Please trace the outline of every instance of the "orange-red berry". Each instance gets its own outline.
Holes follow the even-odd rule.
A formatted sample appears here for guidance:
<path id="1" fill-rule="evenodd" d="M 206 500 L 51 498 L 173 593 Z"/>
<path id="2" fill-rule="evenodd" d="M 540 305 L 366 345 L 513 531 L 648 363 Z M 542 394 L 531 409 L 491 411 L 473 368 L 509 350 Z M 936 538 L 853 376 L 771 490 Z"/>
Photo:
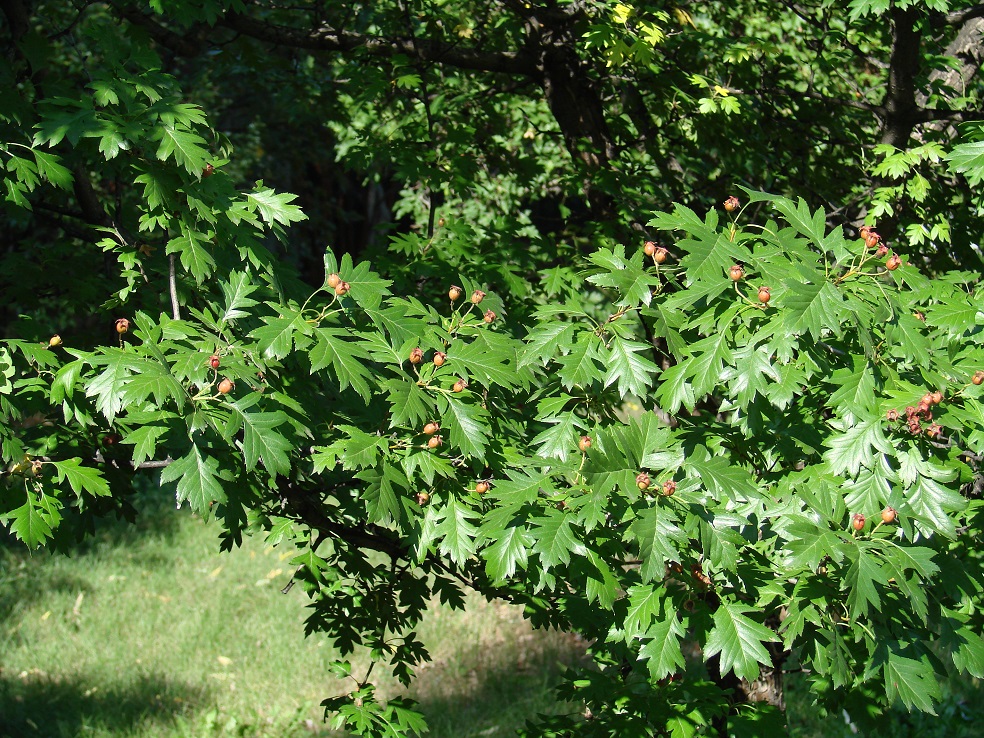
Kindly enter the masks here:
<path id="1" fill-rule="evenodd" d="M 423 428 L 422 432 L 426 435 L 432 436 L 440 430 L 439 424 L 435 422 L 428 422 Z"/>
<path id="2" fill-rule="evenodd" d="M 420 364 L 423 360 L 423 351 L 418 347 L 412 350 L 409 357 L 409 361 L 413 364 Z"/>
<path id="3" fill-rule="evenodd" d="M 888 524 L 893 523 L 896 519 L 897 515 L 897 511 L 889 505 L 882 511 L 881 516 L 883 523 Z"/>
<path id="4" fill-rule="evenodd" d="M 744 276 L 744 271 L 741 266 L 736 264 L 730 267 L 729 271 L 729 275 L 731 280 L 736 282 L 741 280 Z"/>
<path id="5" fill-rule="evenodd" d="M 461 298 L 462 292 L 462 288 L 456 285 L 452 285 L 448 291 L 448 295 L 451 301 L 456 301 Z"/>
<path id="6" fill-rule="evenodd" d="M 130 328 L 130 321 L 125 318 L 120 318 L 115 321 L 115 329 L 118 334 L 124 334 L 128 332 Z"/>
<path id="7" fill-rule="evenodd" d="M 854 530 L 859 531 L 863 529 L 865 525 L 866 521 L 865 516 L 860 513 L 855 513 L 852 518 L 852 526 Z"/>
<path id="8" fill-rule="evenodd" d="M 342 281 L 340 277 L 337 273 L 332 273 L 327 276 L 326 282 L 331 289 L 335 289 Z"/>
<path id="9" fill-rule="evenodd" d="M 481 495 L 486 493 L 490 490 L 490 485 L 488 481 L 483 481 L 476 482 L 475 492 Z"/>
<path id="10" fill-rule="evenodd" d="M 649 488 L 651 484 L 651 480 L 647 472 L 640 472 L 636 477 L 636 481 L 637 487 L 641 490 L 645 490 Z"/>
<path id="11" fill-rule="evenodd" d="M 769 287 L 764 286 L 759 288 L 758 294 L 758 298 L 760 302 L 764 303 L 768 303 L 771 299 L 771 291 Z"/>
<path id="12" fill-rule="evenodd" d="M 728 212 L 732 212 L 736 210 L 740 207 L 740 202 L 737 197 L 733 196 L 729 196 L 724 203 L 724 209 Z"/>
<path id="13" fill-rule="evenodd" d="M 433 362 L 435 366 L 439 367 L 443 366 L 446 361 L 447 355 L 443 352 L 438 351 L 434 354 L 433 358 Z"/>
<path id="14" fill-rule="evenodd" d="M 218 386 L 218 391 L 222 394 L 227 394 L 232 391 L 234 387 L 234 383 L 228 378 L 223 378 L 220 382 Z"/>
<path id="15" fill-rule="evenodd" d="M 590 448 L 592 444 L 592 440 L 590 436 L 586 435 L 582 435 L 578 442 L 578 447 L 581 452 L 586 452 Z"/>
<path id="16" fill-rule="evenodd" d="M 481 303 L 486 295 L 485 291 L 479 290 L 475 290 L 472 294 L 470 300 L 473 304 L 477 304 Z"/>
<path id="17" fill-rule="evenodd" d="M 902 265 L 902 261 L 898 254 L 891 254 L 886 261 L 886 267 L 889 271 L 893 271 L 897 269 Z"/>

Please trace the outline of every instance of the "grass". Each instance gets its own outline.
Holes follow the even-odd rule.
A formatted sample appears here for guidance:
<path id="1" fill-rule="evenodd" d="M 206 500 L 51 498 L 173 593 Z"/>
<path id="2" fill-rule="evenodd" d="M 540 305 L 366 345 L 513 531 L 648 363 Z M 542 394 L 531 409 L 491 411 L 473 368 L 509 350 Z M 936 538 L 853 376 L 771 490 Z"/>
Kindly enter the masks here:
<path id="1" fill-rule="evenodd" d="M 138 525 L 109 525 L 71 557 L 27 554 L 18 545 L 0 546 L 0 738 L 318 738 L 332 735 L 322 721 L 321 699 L 350 690 L 353 685 L 330 678 L 327 665 L 336 655 L 324 639 L 302 637 L 306 598 L 298 587 L 285 596 L 280 591 L 289 579 L 288 554 L 251 540 L 233 554 L 218 553 L 218 530 L 163 500 L 149 497 Z M 435 606 L 419 631 L 434 660 L 420 669 L 409 695 L 419 700 L 435 738 L 509 735 L 534 714 L 560 710 L 551 689 L 564 665 L 581 659 L 584 647 L 563 634 L 533 632 L 515 607 L 472 599 L 464 613 Z M 877 738 L 968 738 L 979 735 L 984 712 L 984 693 L 975 681 L 950 684 L 938 717 L 894 710 L 882 719 Z M 819 718 L 804 680 L 793 678 L 787 682 L 788 724 L 794 738 L 853 738 L 860 734 L 844 717 Z M 379 685 L 383 696 L 403 693 L 398 682 L 384 679 Z"/>
<path id="2" fill-rule="evenodd" d="M 302 637 L 306 598 L 298 587 L 285 596 L 280 591 L 290 578 L 287 554 L 252 540 L 232 554 L 218 553 L 217 529 L 159 500 L 150 500 L 138 526 L 111 525 L 71 557 L 27 554 L 15 546 L 0 549 L 0 736 L 124 738 L 173 738 L 188 736 L 327 736 L 319 701 L 351 689 L 351 685 L 331 679 L 326 664 L 336 656 L 324 639 Z M 506 735 L 535 713 L 558 709 L 550 688 L 564 664 L 578 659 L 583 649 L 562 634 L 533 633 L 515 608 L 473 599 L 464 613 L 435 607 L 419 633 L 435 659 L 421 670 L 409 694 L 421 702 L 434 736 Z M 380 690 L 383 695 L 397 695 L 402 689 L 394 680 L 382 680 Z"/>

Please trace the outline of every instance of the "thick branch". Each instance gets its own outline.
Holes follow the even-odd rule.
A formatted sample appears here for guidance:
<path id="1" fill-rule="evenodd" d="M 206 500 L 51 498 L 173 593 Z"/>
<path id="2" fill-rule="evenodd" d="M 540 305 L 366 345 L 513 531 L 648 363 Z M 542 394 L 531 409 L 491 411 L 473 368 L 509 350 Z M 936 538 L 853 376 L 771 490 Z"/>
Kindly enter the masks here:
<path id="1" fill-rule="evenodd" d="M 913 129 L 918 120 L 918 108 L 916 103 L 915 80 L 918 70 L 921 35 L 915 26 L 919 16 L 916 10 L 895 8 L 892 12 L 893 22 L 893 43 L 888 76 L 888 88 L 882 105 L 883 115 L 883 128 L 881 141 L 900 149 L 905 149 Z"/>
<path id="2" fill-rule="evenodd" d="M 373 56 L 388 57 L 400 54 L 419 61 L 443 64 L 463 69 L 531 76 L 537 72 L 532 56 L 520 51 L 485 51 L 422 38 L 384 38 L 335 29 L 327 26 L 309 30 L 258 21 L 244 15 L 230 14 L 221 22 L 223 26 L 249 37 L 275 44 L 314 50 L 347 52 L 362 51 Z"/>
<path id="3" fill-rule="evenodd" d="M 984 4 L 980 4 L 968 8 L 948 13 L 945 17 L 945 22 L 949 25 L 959 26 L 970 20 L 984 17 Z"/>
<path id="4" fill-rule="evenodd" d="M 154 19 L 128 6 L 117 7 L 117 12 L 129 22 L 145 29 L 153 40 L 168 49 L 182 56 L 195 57 L 208 47 L 197 38 L 197 34 L 179 34 L 161 25 Z"/>

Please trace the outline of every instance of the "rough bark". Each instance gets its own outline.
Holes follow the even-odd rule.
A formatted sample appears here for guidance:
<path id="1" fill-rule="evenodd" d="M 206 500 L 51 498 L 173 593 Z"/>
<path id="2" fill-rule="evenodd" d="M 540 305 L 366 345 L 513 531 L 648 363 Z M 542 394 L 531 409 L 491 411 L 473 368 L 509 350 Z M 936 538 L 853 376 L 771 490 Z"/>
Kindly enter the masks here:
<path id="1" fill-rule="evenodd" d="M 881 107 L 883 123 L 881 141 L 900 149 L 905 149 L 914 128 L 919 119 L 919 109 L 915 94 L 915 80 L 919 67 L 919 51 L 921 34 L 915 26 L 920 14 L 913 8 L 904 9 L 894 8 L 892 12 L 893 28 L 893 43 L 889 67 L 886 95 Z"/>

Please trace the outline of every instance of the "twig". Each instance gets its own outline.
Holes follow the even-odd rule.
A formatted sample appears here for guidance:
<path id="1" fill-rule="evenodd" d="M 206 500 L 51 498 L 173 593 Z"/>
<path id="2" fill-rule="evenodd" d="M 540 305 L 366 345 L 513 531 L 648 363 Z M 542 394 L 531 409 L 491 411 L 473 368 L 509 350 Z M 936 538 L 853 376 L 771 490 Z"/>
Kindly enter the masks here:
<path id="1" fill-rule="evenodd" d="M 176 255 L 173 253 L 169 255 L 169 287 L 172 310 L 172 316 L 175 321 L 180 320 L 180 308 L 177 291 L 175 259 Z"/>

